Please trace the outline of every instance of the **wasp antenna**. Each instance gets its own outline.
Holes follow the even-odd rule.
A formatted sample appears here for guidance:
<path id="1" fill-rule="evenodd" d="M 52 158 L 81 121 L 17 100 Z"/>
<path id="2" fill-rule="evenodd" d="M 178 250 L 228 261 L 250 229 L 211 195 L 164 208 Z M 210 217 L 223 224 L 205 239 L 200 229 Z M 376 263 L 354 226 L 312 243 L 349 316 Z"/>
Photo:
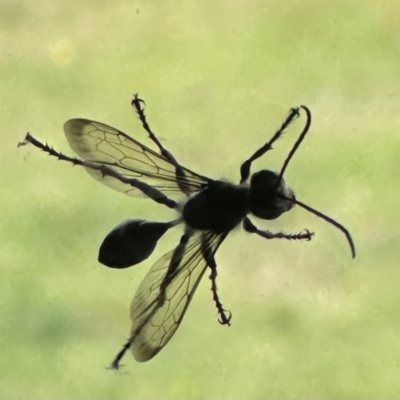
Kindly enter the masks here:
<path id="1" fill-rule="evenodd" d="M 342 225 L 333 219 L 317 210 L 307 205 L 296 199 L 289 198 L 283 195 L 279 196 L 283 198 L 286 200 L 288 200 L 319 217 L 323 219 L 329 223 L 333 225 L 344 233 L 349 244 L 351 250 L 352 258 L 355 258 L 356 254 L 354 243 L 350 234 L 348 230 Z"/>
<path id="2" fill-rule="evenodd" d="M 280 182 L 281 181 L 285 171 L 291 159 L 303 140 L 307 133 L 311 125 L 312 120 L 311 113 L 311 112 L 306 106 L 302 105 L 300 107 L 304 110 L 305 110 L 307 118 L 306 124 L 298 139 L 286 158 L 280 173 L 279 176 L 278 182 Z"/>

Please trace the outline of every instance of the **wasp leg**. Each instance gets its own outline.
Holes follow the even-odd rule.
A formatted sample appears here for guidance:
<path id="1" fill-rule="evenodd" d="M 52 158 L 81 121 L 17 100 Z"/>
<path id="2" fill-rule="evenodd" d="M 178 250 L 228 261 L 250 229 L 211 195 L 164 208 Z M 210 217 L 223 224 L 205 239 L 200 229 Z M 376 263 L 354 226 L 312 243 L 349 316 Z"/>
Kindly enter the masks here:
<path id="1" fill-rule="evenodd" d="M 179 268 L 186 251 L 187 245 L 190 239 L 193 234 L 193 231 L 187 228 L 186 228 L 185 232 L 182 236 L 179 243 L 175 249 L 171 258 L 169 265 L 168 270 L 160 285 L 160 295 L 163 299 L 165 295 L 165 291 L 168 286 L 174 279 L 179 271 Z"/>
<path id="2" fill-rule="evenodd" d="M 110 369 L 119 370 L 120 366 L 120 362 L 126 353 L 140 334 L 143 328 L 149 323 L 156 313 L 163 305 L 165 300 L 166 290 L 179 272 L 179 267 L 185 254 L 187 244 L 193 233 L 192 231 L 187 229 L 184 234 L 183 234 L 179 243 L 175 249 L 169 262 L 168 270 L 160 284 L 158 295 L 155 297 L 150 299 L 141 310 L 140 314 L 138 314 L 142 320 L 140 324 L 132 331 L 130 337 L 116 356 L 111 364 Z"/>
<path id="3" fill-rule="evenodd" d="M 247 160 L 242 164 L 240 169 L 241 177 L 240 183 L 246 182 L 250 175 L 251 165 L 253 161 L 254 161 L 263 155 L 268 151 L 272 149 L 273 143 L 283 134 L 285 130 L 295 119 L 299 117 L 299 108 L 292 108 L 289 113 L 287 117 L 279 129 L 269 141 L 259 149 Z"/>
<path id="4" fill-rule="evenodd" d="M 131 102 L 132 106 L 136 109 L 136 111 L 144 129 L 146 130 L 149 135 L 150 139 L 156 144 L 159 149 L 161 154 L 170 161 L 175 164 L 177 164 L 177 162 L 171 153 L 164 148 L 156 136 L 152 131 L 148 123 L 147 124 L 146 116 L 144 112 L 144 109 L 141 104 L 145 105 L 144 100 L 139 98 L 137 93 L 135 94 L 133 99 Z"/>
<path id="5" fill-rule="evenodd" d="M 246 217 L 243 222 L 243 227 L 247 232 L 251 233 L 255 233 L 262 237 L 266 239 L 273 239 L 277 238 L 281 239 L 282 238 L 290 240 L 311 240 L 314 233 L 306 229 L 304 233 L 292 234 L 288 234 L 281 232 L 274 233 L 267 230 L 260 230 L 252 223 L 248 217 Z"/>
<path id="6" fill-rule="evenodd" d="M 135 108 L 143 127 L 147 132 L 151 140 L 156 144 L 159 149 L 161 155 L 164 157 L 174 165 L 176 169 L 176 176 L 179 187 L 183 193 L 189 196 L 190 194 L 185 188 L 185 184 L 187 180 L 185 172 L 179 164 L 173 155 L 167 150 L 166 150 L 153 132 L 147 122 L 145 113 L 142 104 L 146 105 L 145 104 L 144 100 L 139 98 L 136 93 L 131 103 Z"/>
<path id="7" fill-rule="evenodd" d="M 125 354 L 129 349 L 132 343 L 133 339 L 131 336 L 126 343 L 124 345 L 120 351 L 114 359 L 109 368 L 110 369 L 119 371 L 117 370 L 119 370 L 121 366 L 120 362 L 124 356 Z"/>
<path id="8" fill-rule="evenodd" d="M 203 256 L 208 266 L 211 270 L 211 273 L 209 277 L 211 281 L 211 290 L 213 295 L 213 299 L 215 303 L 219 316 L 218 322 L 222 325 L 226 325 L 230 326 L 231 324 L 230 322 L 232 317 L 232 313 L 224 308 L 219 298 L 217 291 L 216 279 L 217 277 L 217 266 L 209 244 L 205 241 L 203 235 L 203 239 L 202 250 Z"/>
<path id="9" fill-rule="evenodd" d="M 62 161 L 66 161 L 76 165 L 82 166 L 86 168 L 96 170 L 102 173 L 103 176 L 109 176 L 114 178 L 125 184 L 129 185 L 138 189 L 157 203 L 165 205 L 170 208 L 175 209 L 178 205 L 175 201 L 169 198 L 159 190 L 137 179 L 131 178 L 127 178 L 117 172 L 110 166 L 99 163 L 87 161 L 67 156 L 57 151 L 46 144 L 43 144 L 28 133 L 27 132 L 24 142 L 29 143 Z"/>

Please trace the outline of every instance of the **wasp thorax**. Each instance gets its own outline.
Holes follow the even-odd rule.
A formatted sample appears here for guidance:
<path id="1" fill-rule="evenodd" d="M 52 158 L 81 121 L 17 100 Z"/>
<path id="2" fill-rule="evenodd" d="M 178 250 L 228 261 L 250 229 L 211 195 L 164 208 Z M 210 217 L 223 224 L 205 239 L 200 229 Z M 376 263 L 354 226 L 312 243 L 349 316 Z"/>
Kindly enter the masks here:
<path id="1" fill-rule="evenodd" d="M 290 210 L 293 207 L 294 203 L 281 197 L 284 196 L 290 199 L 294 199 L 294 195 L 292 190 L 286 186 L 283 179 L 279 180 L 279 174 L 269 170 L 262 170 L 252 175 L 250 184 L 249 205 L 250 212 L 256 216 L 263 219 L 274 219 L 278 217 L 283 213 Z"/>

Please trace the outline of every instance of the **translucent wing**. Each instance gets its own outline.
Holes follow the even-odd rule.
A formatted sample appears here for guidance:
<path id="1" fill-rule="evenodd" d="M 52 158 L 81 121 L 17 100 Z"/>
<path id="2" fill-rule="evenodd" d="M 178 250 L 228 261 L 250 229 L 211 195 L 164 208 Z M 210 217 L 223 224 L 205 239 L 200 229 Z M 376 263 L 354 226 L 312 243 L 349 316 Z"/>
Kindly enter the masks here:
<path id="1" fill-rule="evenodd" d="M 153 265 L 140 285 L 131 305 L 131 318 L 133 322 L 131 331 L 130 346 L 136 361 L 147 361 L 156 355 L 168 342 L 174 334 L 181 322 L 197 287 L 207 267 L 203 254 L 209 251 L 213 257 L 226 235 L 220 235 L 210 232 L 186 232 L 182 237 L 179 245 L 172 251 L 165 255 Z"/>
<path id="2" fill-rule="evenodd" d="M 122 132 L 105 124 L 85 119 L 71 119 L 64 124 L 65 134 L 72 149 L 84 160 L 107 165 L 127 179 L 135 178 L 156 188 L 165 194 L 184 193 L 188 195 L 202 189 L 211 179 L 202 176 L 174 163 L 162 155 L 154 151 Z M 86 168 L 89 174 L 106 185 L 118 191 L 134 196 L 144 196 L 139 189 L 128 185 L 111 176 L 103 176 L 101 172 L 90 168 Z"/>

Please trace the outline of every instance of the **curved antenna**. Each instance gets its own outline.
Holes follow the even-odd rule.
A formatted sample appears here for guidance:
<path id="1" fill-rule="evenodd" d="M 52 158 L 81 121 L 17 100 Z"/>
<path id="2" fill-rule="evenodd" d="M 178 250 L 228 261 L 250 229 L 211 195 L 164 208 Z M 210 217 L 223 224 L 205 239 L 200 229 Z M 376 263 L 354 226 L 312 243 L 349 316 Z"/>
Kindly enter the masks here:
<path id="1" fill-rule="evenodd" d="M 323 219 L 337 228 L 344 233 L 351 249 L 352 258 L 355 258 L 356 254 L 354 243 L 350 234 L 348 230 L 342 225 L 336 221 L 324 214 L 316 210 L 294 198 L 293 199 L 285 196 L 284 195 L 280 195 L 280 197 L 292 202 L 293 203 L 297 205 L 319 217 Z"/>
<path id="2" fill-rule="evenodd" d="M 307 119 L 306 124 L 298 139 L 285 160 L 283 165 L 277 182 L 280 183 L 281 181 L 285 171 L 291 159 L 303 140 L 307 133 L 311 125 L 312 120 L 311 113 L 311 112 L 306 106 L 302 105 L 299 107 L 306 111 Z"/>

